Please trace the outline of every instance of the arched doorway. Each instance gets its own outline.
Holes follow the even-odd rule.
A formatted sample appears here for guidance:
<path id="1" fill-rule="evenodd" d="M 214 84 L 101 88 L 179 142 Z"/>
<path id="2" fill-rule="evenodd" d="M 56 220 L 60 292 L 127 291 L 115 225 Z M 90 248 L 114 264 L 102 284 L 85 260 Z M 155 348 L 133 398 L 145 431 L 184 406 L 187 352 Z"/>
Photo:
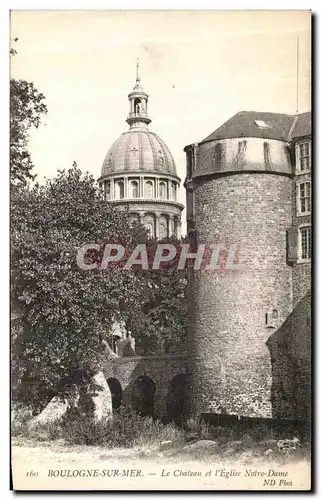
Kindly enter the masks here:
<path id="1" fill-rule="evenodd" d="M 132 398 L 132 405 L 134 410 L 142 416 L 153 416 L 154 412 L 154 395 L 156 388 L 155 384 L 149 376 L 143 375 L 136 379 L 133 385 Z"/>
<path id="2" fill-rule="evenodd" d="M 185 374 L 177 374 L 171 381 L 168 394 L 167 405 L 167 413 L 169 420 L 173 420 L 178 423 L 182 421 L 184 413 L 185 392 L 186 376 Z"/>
<path id="3" fill-rule="evenodd" d="M 120 382 L 116 379 L 112 377 L 107 379 L 107 382 L 111 393 L 112 399 L 112 407 L 113 411 L 117 410 L 121 405 L 122 397 L 122 388 Z"/>

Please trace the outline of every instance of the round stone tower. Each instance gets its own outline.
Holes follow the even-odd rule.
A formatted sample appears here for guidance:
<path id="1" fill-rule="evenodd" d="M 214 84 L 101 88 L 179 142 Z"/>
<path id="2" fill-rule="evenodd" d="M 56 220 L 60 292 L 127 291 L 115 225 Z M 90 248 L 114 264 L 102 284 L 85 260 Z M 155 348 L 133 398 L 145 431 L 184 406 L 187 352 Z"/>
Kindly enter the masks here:
<path id="1" fill-rule="evenodd" d="M 161 138 L 147 128 L 151 121 L 148 115 L 148 95 L 141 86 L 139 72 L 139 64 L 137 63 L 136 83 L 132 91 L 128 96 L 130 104 L 129 114 L 126 121 L 130 126 L 129 130 L 123 133 L 113 144 L 107 153 L 102 167 L 101 176 L 98 181 L 105 194 L 106 199 L 115 204 L 121 209 L 128 207 L 133 220 L 141 221 L 149 231 L 151 235 L 161 239 L 173 235 L 180 236 L 182 204 L 177 202 L 180 180 L 177 175 L 175 163 L 170 151 Z"/>
<path id="2" fill-rule="evenodd" d="M 271 386 L 272 382 L 270 353 L 266 343 L 270 336 L 280 327 L 291 311 L 291 267 L 287 264 L 286 249 L 286 231 L 291 225 L 291 206 L 292 172 L 287 139 L 293 120 L 292 116 L 269 113 L 240 112 L 199 144 L 186 146 L 187 164 L 187 177 L 185 185 L 187 192 L 187 223 L 190 240 L 195 245 L 204 244 L 208 247 L 221 243 L 220 255 L 224 262 L 224 252 L 234 247 L 234 266 L 222 266 L 218 269 L 190 270 L 189 281 L 189 372 L 188 376 L 189 412 L 195 415 L 202 413 L 219 413 L 258 417 L 271 417 Z"/>

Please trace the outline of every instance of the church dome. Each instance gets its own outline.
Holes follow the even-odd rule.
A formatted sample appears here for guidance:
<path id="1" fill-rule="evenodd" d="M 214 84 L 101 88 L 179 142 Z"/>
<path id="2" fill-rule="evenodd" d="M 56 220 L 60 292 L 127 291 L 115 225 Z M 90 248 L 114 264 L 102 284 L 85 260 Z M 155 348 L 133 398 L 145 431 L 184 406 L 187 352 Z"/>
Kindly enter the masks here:
<path id="1" fill-rule="evenodd" d="M 101 176 L 104 176 L 117 173 L 130 172 L 150 172 L 170 174 L 177 176 L 175 163 L 170 151 L 162 139 L 147 128 L 137 126 L 132 128 L 123 134 L 113 143 L 106 156 L 102 167 Z"/>
<path id="2" fill-rule="evenodd" d="M 163 239 L 173 235 L 180 236 L 181 214 L 184 207 L 177 199 L 180 185 L 180 179 L 177 175 L 175 163 L 170 151 L 162 139 L 147 127 L 152 122 L 148 115 L 148 95 L 141 86 L 139 72 L 139 64 L 137 60 L 136 73 L 136 83 L 128 96 L 129 104 L 129 111 L 126 121 L 129 127 L 112 145 L 108 151 L 103 163 L 100 177 L 98 181 L 103 197 L 121 210 L 125 209 L 129 211 L 129 217 L 132 222 L 139 222 L 144 225 L 152 237 Z"/>

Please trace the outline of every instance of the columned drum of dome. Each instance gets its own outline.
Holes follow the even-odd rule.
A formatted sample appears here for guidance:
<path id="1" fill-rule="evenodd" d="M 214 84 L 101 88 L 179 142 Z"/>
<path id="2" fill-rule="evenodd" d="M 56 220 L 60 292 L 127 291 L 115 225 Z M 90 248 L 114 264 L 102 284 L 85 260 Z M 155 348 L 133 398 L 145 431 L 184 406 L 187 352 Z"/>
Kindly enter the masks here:
<path id="1" fill-rule="evenodd" d="M 151 236 L 155 236 L 161 239 L 173 235 L 180 236 L 181 214 L 184 207 L 177 201 L 180 184 L 180 179 L 177 175 L 176 166 L 172 155 L 169 149 L 162 139 L 147 127 L 152 122 L 148 115 L 148 95 L 141 86 L 139 72 L 139 64 L 137 63 L 136 83 L 128 98 L 130 103 L 128 116 L 126 120 L 130 128 L 119 137 L 109 149 L 102 165 L 101 176 L 98 180 L 100 187 L 103 191 L 107 200 L 116 205 L 121 209 L 128 206 L 132 220 L 141 221 L 150 232 Z"/>

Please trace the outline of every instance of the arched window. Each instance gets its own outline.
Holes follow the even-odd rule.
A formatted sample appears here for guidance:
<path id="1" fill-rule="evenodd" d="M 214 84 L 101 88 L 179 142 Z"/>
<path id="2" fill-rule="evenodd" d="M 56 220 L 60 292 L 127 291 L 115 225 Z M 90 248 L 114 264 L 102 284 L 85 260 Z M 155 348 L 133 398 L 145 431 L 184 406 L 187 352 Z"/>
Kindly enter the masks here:
<path id="1" fill-rule="evenodd" d="M 134 101 L 134 108 L 135 114 L 140 114 L 141 108 L 141 100 L 138 98 L 137 97 Z"/>
<path id="2" fill-rule="evenodd" d="M 153 196 L 153 185 L 152 181 L 146 181 L 145 184 L 145 197 L 148 198 L 152 198 Z"/>
<path id="3" fill-rule="evenodd" d="M 159 185 L 159 196 L 161 199 L 165 199 L 166 197 L 166 186 L 164 182 L 160 182 Z"/>
<path id="4" fill-rule="evenodd" d="M 152 223 L 148 222 L 150 223 L 146 223 L 145 226 L 146 230 L 148 231 L 150 236 L 152 237 L 154 236 L 154 232 Z"/>
<path id="5" fill-rule="evenodd" d="M 177 185 L 173 183 L 171 188 L 172 194 L 172 200 L 176 201 L 177 193 L 176 186 Z"/>
<path id="6" fill-rule="evenodd" d="M 124 182 L 122 181 L 117 181 L 115 185 L 115 198 L 118 199 L 123 199 L 124 197 Z"/>
<path id="7" fill-rule="evenodd" d="M 137 181 L 131 181 L 131 197 L 134 198 L 138 198 L 139 196 L 139 185 Z"/>
<path id="8" fill-rule="evenodd" d="M 167 237 L 167 232 L 166 227 L 164 223 L 160 223 L 159 228 L 159 239 L 163 239 Z"/>

